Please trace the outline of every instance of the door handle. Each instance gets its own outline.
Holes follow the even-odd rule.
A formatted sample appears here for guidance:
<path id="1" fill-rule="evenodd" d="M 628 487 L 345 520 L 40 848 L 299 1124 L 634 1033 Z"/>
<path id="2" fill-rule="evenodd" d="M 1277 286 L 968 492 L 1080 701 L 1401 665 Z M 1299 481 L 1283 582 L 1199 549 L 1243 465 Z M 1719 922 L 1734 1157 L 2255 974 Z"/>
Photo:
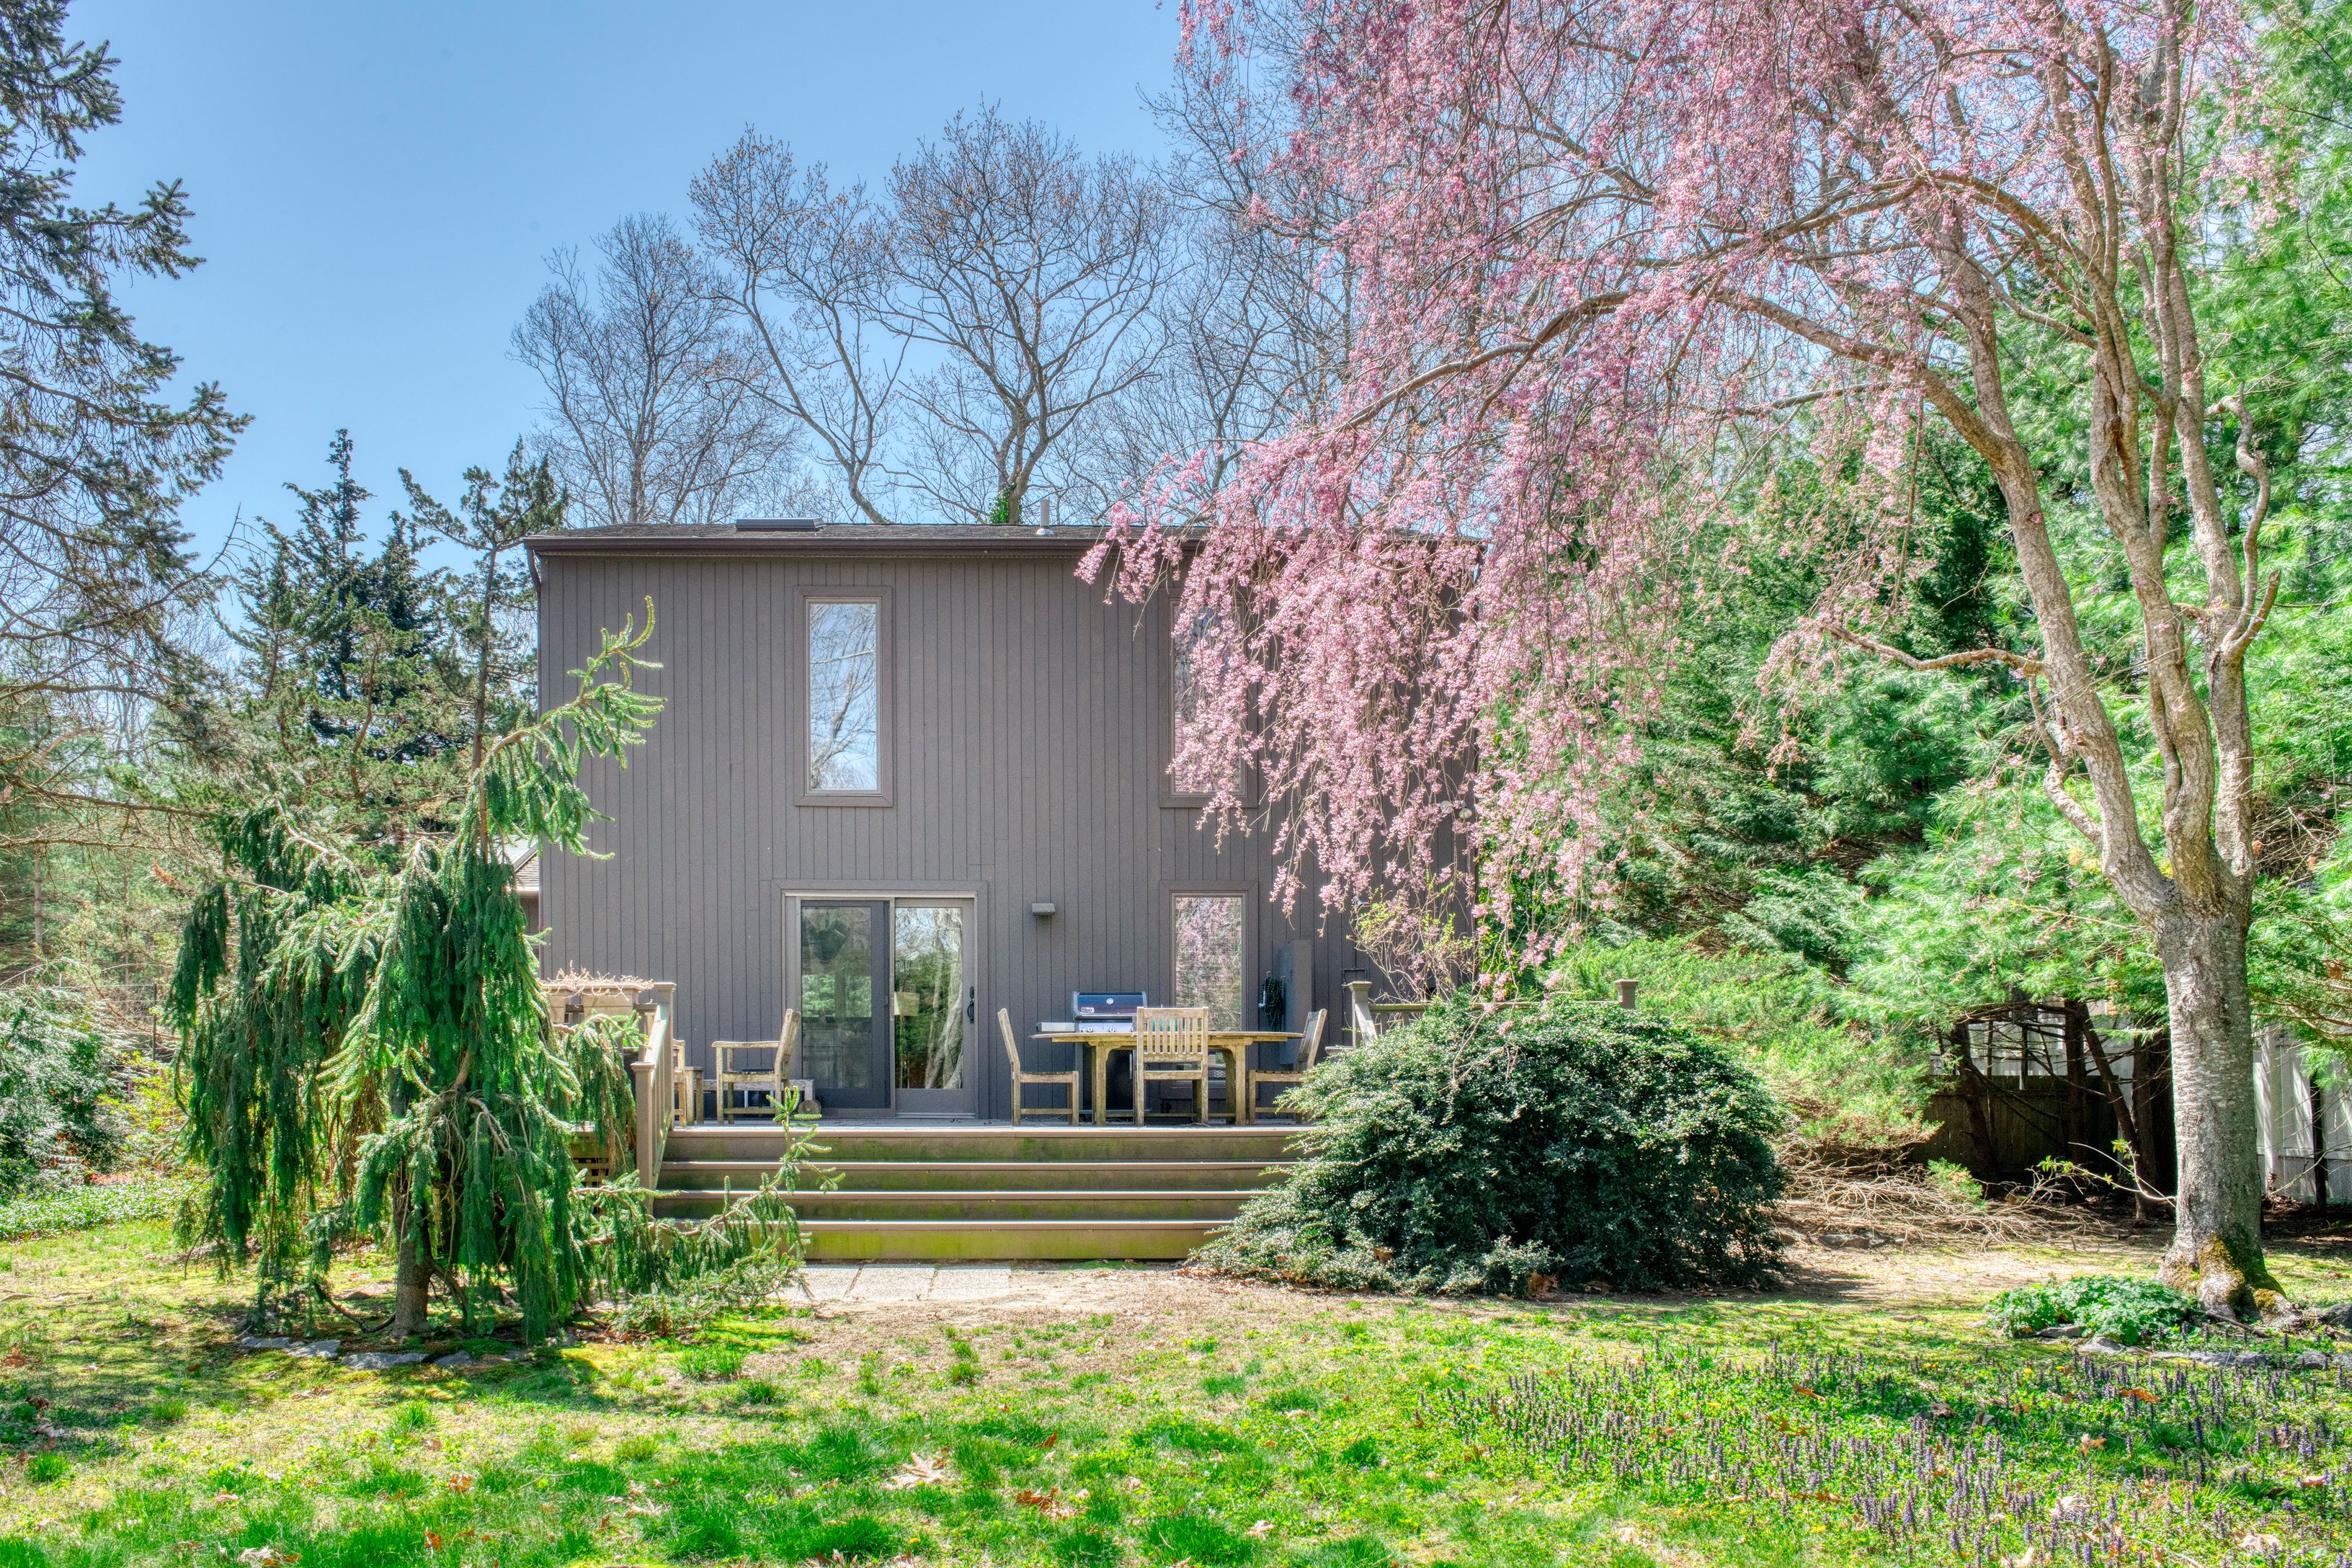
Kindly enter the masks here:
<path id="1" fill-rule="evenodd" d="M 976 1023 L 976 987 L 968 987 L 967 994 L 966 1017 L 968 1023 Z"/>

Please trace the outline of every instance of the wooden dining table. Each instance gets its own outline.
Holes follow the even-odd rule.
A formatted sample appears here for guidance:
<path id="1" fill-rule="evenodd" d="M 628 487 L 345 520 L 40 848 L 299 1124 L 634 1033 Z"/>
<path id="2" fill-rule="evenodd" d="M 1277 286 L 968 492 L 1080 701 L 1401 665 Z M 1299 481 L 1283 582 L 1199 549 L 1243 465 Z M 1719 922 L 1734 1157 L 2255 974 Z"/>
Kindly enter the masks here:
<path id="1" fill-rule="evenodd" d="M 1208 1047 L 1226 1058 L 1228 1107 L 1234 1124 L 1254 1124 L 1255 1115 L 1245 1071 L 1247 1053 L 1257 1045 L 1299 1040 L 1304 1037 L 1292 1031 L 1263 1030 L 1212 1030 L 1208 1037 Z M 1070 1031 L 1034 1034 L 1033 1039 L 1080 1047 L 1090 1060 L 1085 1071 L 1092 1085 L 1093 1122 L 1107 1126 L 1106 1104 L 1108 1061 L 1114 1052 L 1134 1049 L 1136 1037 L 1129 1031 Z M 1137 1126 L 1144 1125 L 1139 1103 L 1134 1112 Z M 1208 1097 L 1203 1084 L 1203 1107 Z"/>

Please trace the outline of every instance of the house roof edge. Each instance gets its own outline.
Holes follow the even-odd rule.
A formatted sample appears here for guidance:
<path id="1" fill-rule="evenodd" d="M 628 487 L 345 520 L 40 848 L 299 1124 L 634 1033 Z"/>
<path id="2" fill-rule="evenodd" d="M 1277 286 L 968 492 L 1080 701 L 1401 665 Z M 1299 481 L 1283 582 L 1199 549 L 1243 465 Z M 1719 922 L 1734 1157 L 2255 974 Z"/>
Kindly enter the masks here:
<path id="1" fill-rule="evenodd" d="M 660 527 L 567 531 L 527 536 L 521 542 L 533 556 L 671 555 L 899 555 L 1081 554 L 1105 537 L 1102 528 L 1055 528 L 1045 531 L 971 525 L 888 525 L 852 524 L 805 531 L 738 531 L 732 528 Z"/>

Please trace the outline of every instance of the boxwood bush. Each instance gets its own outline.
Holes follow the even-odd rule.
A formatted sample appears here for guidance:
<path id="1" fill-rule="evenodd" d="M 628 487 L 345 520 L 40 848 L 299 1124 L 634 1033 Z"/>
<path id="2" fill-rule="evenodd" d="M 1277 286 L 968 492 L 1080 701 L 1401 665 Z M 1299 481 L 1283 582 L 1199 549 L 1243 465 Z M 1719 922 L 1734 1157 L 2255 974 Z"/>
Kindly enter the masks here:
<path id="1" fill-rule="evenodd" d="M 1250 1201 L 1232 1226 L 1195 1256 L 1195 1266 L 1239 1275 L 1336 1287 L 1445 1293 L 1525 1293 L 1550 1283 L 1647 1289 L 1703 1285 L 1763 1286 L 1776 1278 L 1780 1253 L 1766 1213 L 1781 1183 L 1769 1142 L 1783 1116 L 1754 1076 L 1725 1049 L 1665 1019 L 1610 1005 L 1555 999 L 1538 1007 L 1486 1010 L 1465 994 L 1319 1067 L 1294 1094 L 1314 1121 L 1303 1132 L 1307 1152 L 1282 1184 Z"/>

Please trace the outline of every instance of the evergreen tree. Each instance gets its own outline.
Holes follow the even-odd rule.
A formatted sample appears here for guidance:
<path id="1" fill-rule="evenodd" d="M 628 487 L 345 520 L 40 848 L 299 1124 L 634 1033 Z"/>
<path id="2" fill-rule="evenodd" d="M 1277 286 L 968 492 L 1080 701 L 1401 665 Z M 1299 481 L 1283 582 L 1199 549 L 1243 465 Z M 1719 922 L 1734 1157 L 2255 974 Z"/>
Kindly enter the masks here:
<path id="1" fill-rule="evenodd" d="M 390 1241 L 400 1261 L 395 1333 L 420 1332 L 432 1282 L 443 1279 L 467 1308 L 510 1291 L 533 1338 L 575 1308 L 591 1285 L 648 1256 L 614 1228 L 643 1237 L 642 1209 L 599 1217 L 575 1201 L 569 1142 L 575 1119 L 612 1135 L 625 1124 L 629 1089 L 610 1036 L 586 1031 L 560 1038 L 548 1017 L 505 843 L 520 837 L 583 854 L 593 808 L 577 777 L 587 757 L 622 758 L 646 736 L 659 705 L 631 684 L 652 620 L 607 636 L 570 700 L 484 747 L 466 777 L 454 832 L 416 832 L 389 864 L 380 844 L 336 825 L 331 808 L 277 803 L 222 817 L 215 829 L 226 874 L 191 905 L 167 1009 L 184 1043 L 181 1064 L 192 1154 L 208 1169 L 205 1196 L 185 1221 L 189 1237 L 220 1243 L 224 1264 L 258 1261 L 264 1308 L 278 1289 L 299 1284 L 305 1250 L 321 1276 L 336 1242 L 361 1234 Z"/>
<path id="2" fill-rule="evenodd" d="M 465 470 L 463 498 L 455 512 L 431 498 L 404 468 L 402 477 L 418 528 L 468 552 L 469 565 L 443 578 L 446 606 L 442 620 L 452 632 L 467 684 L 465 734 L 469 762 L 477 764 L 491 738 L 510 731 L 535 706 L 536 639 L 529 617 L 535 600 L 527 563 L 520 558 L 520 543 L 528 536 L 562 528 L 569 497 L 554 480 L 547 459 L 530 464 L 518 440 L 502 479 L 478 466 Z"/>
<path id="3" fill-rule="evenodd" d="M 449 621 L 448 584 L 421 560 L 429 539 L 426 523 L 394 510 L 383 544 L 372 550 L 362 511 L 370 495 L 351 475 L 352 446 L 348 431 L 339 431 L 329 447 L 330 482 L 315 489 L 289 484 L 300 507 L 290 530 L 262 522 L 266 549 L 236 574 L 244 623 L 231 633 L 243 653 L 247 720 L 280 779 L 276 787 L 334 804 L 362 837 L 395 847 L 420 831 L 445 824 L 461 789 L 467 755 L 466 667 L 459 628 Z"/>
<path id="4" fill-rule="evenodd" d="M 121 119 L 121 100 L 105 48 L 68 41 L 63 0 L 0 0 L 0 725 L 16 727 L 0 737 L 0 809 L 32 802 L 41 816 L 17 824 L 21 833 L 59 840 L 120 834 L 127 803 L 99 776 L 58 766 L 58 738 L 70 731 L 120 750 L 127 710 L 163 695 L 189 673 L 178 624 L 212 589 L 189 557 L 176 511 L 186 495 L 216 474 L 242 423 L 211 383 L 196 383 L 181 404 L 163 401 L 182 366 L 169 348 L 143 340 L 115 291 L 128 278 L 175 279 L 198 265 L 187 236 L 188 202 L 176 181 L 155 184 L 131 207 L 78 201 L 73 185 L 87 137 Z"/>

